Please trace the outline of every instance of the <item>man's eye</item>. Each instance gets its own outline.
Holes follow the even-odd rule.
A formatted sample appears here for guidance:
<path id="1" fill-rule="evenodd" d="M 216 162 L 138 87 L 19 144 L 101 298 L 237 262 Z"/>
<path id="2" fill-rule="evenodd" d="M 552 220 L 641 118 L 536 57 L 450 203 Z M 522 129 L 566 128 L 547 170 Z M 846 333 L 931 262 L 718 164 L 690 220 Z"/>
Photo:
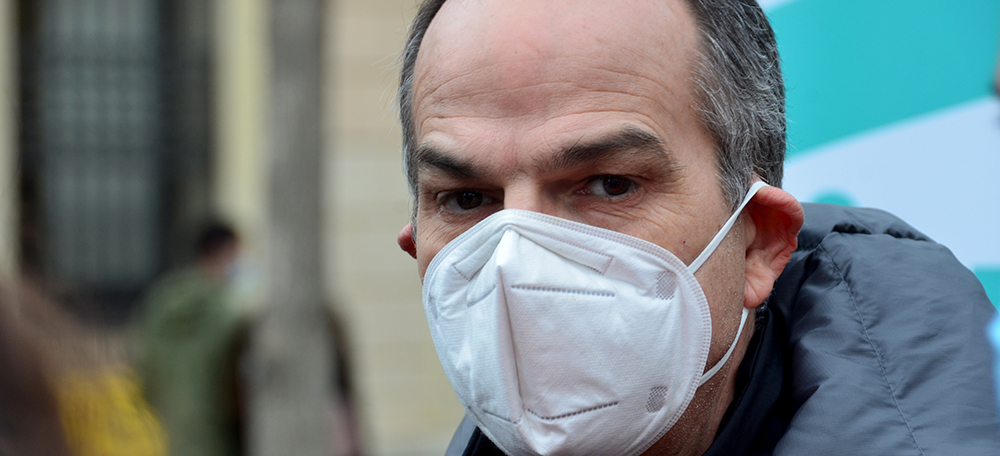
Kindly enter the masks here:
<path id="1" fill-rule="evenodd" d="M 474 191 L 459 191 L 447 197 L 444 203 L 445 207 L 453 211 L 466 211 L 474 209 L 486 204 L 490 204 L 493 200 L 482 193 Z"/>
<path id="2" fill-rule="evenodd" d="M 611 197 L 623 195 L 633 190 L 635 186 L 635 182 L 625 177 L 617 176 L 601 176 L 593 179 L 589 182 L 586 188 L 587 193 L 599 196 Z"/>

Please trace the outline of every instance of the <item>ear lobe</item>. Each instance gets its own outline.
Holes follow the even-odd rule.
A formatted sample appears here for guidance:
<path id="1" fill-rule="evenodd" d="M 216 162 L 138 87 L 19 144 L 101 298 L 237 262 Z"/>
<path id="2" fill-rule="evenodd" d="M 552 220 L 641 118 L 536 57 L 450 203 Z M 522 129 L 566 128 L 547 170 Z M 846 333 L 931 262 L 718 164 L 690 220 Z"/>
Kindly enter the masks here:
<path id="1" fill-rule="evenodd" d="M 797 246 L 797 235 L 803 223 L 804 215 L 801 205 L 794 197 L 779 188 L 767 187 L 761 189 L 745 209 L 749 217 L 746 223 L 746 275 L 745 308 L 755 308 L 765 301 L 771 292 L 774 283 L 780 275 Z"/>
<path id="2" fill-rule="evenodd" d="M 397 242 L 400 248 L 416 260 L 416 251 L 415 242 L 412 235 L 412 223 L 409 223 L 401 229 L 397 237 Z"/>

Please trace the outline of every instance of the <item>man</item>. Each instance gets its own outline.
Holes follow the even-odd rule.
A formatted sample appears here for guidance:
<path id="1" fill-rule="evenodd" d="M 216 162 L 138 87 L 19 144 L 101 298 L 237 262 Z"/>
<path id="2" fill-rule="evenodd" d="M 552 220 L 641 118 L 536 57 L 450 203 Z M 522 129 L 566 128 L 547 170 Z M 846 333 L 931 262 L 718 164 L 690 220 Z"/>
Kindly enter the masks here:
<path id="1" fill-rule="evenodd" d="M 146 396 L 159 415 L 167 432 L 169 452 L 173 455 L 196 456 L 224 456 L 241 454 L 236 373 L 237 357 L 242 345 L 241 325 L 232 301 L 229 282 L 239 254 L 239 240 L 234 230 L 226 225 L 212 222 L 203 229 L 197 243 L 197 263 L 189 267 L 170 273 L 153 285 L 143 302 L 139 323 L 141 350 L 138 365 Z"/>
<path id="2" fill-rule="evenodd" d="M 809 207 L 803 232 L 804 208 L 780 186 L 784 151 L 784 95 L 773 33 L 756 2 L 731 0 L 537 1 L 515 0 L 425 1 L 412 26 L 401 75 L 400 105 L 406 169 L 415 204 L 413 222 L 400 232 L 398 244 L 417 260 L 431 332 L 443 366 L 468 413 L 448 454 L 954 454 L 996 454 L 1000 449 L 982 323 L 992 310 L 975 278 L 946 251 L 896 219 L 877 212 Z"/>

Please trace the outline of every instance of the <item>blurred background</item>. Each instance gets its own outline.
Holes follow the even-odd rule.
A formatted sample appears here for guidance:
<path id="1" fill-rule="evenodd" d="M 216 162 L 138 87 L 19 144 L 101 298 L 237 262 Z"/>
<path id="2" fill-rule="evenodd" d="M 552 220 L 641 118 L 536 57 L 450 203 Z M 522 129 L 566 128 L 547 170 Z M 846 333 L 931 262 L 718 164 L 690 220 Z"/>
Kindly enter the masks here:
<path id="1" fill-rule="evenodd" d="M 395 234 L 408 221 L 409 201 L 401 169 L 394 100 L 399 54 L 416 0 L 289 1 L 232 0 L 2 0 L 0 6 L 0 266 L 7 281 L 27 283 L 79 326 L 54 350 L 67 351 L 80 344 L 101 355 L 96 371 L 135 363 L 144 337 L 139 322 L 151 286 L 165 273 L 197 261 L 196 248 L 200 230 L 208 221 L 223 220 L 239 234 L 241 276 L 236 280 L 245 292 L 235 307 L 245 321 L 266 320 L 267 308 L 286 308 L 261 279 L 283 273 L 270 268 L 283 237 L 297 239 L 300 233 L 282 231 L 283 208 L 313 198 L 314 219 L 297 222 L 314 226 L 311 243 L 315 273 L 299 274 L 292 282 L 320 292 L 317 301 L 333 312 L 341 372 L 323 377 L 349 376 L 354 449 L 344 454 L 441 454 L 463 412 L 437 361 L 423 315 L 415 263 L 395 245 Z M 307 149 L 306 169 L 314 168 L 318 179 L 305 185 L 274 170 L 297 149 Z M 288 116 L 304 117 L 317 128 L 288 127 Z M 282 70 L 302 64 L 306 77 Z M 319 35 L 295 36 L 308 27 L 318 27 Z M 282 101 L 282 87 L 291 87 L 293 101 Z M 255 376 L 252 363 L 245 363 L 243 376 Z M 315 103 L 296 112 L 295 103 Z M 289 54 L 303 54 L 289 64 Z M 252 335 L 246 351 L 255 350 Z M 247 430 L 268 426 L 250 423 Z"/>
<path id="2" fill-rule="evenodd" d="M 238 385 L 218 390 L 232 396 L 242 450 L 248 454 L 441 455 L 463 412 L 440 367 L 424 320 L 415 263 L 394 244 L 397 231 L 407 222 L 410 204 L 403 177 L 394 103 L 399 55 L 417 0 L 0 0 L 0 274 L 15 318 L 42 353 L 69 448 L 76 454 L 166 454 L 176 425 L 151 393 L 151 372 L 197 358 L 233 366 L 215 376 Z M 944 244 L 978 275 L 994 303 L 1000 302 L 1000 106 L 994 90 L 1000 34 L 1000 0 L 942 1 L 760 0 L 774 23 L 787 74 L 790 147 L 785 187 L 801 200 L 881 207 L 899 215 Z M 216 271 L 225 297 L 198 281 L 205 293 L 168 292 L 182 271 Z M 219 257 L 202 256 L 207 223 L 230 227 L 239 246 Z M 178 308 L 194 294 L 225 302 L 215 316 L 150 311 Z M 209 326 L 216 328 L 200 347 L 176 345 L 194 338 L 169 336 Z"/>

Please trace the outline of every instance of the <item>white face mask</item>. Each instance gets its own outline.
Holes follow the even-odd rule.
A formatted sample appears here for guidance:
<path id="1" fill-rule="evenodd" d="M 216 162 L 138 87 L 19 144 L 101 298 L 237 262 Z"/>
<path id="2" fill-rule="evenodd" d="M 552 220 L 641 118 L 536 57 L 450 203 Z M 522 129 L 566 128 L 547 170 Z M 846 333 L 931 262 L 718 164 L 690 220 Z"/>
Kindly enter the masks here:
<path id="1" fill-rule="evenodd" d="M 682 415 L 698 387 L 714 375 L 730 357 L 748 314 L 744 307 L 738 334 L 721 360 L 704 373 L 712 340 L 712 320 L 706 297 L 693 274 L 723 240 L 743 208 L 764 183 L 755 183 L 737 210 L 690 267 L 660 246 L 627 235 L 534 212 L 507 209 L 490 216 L 448 244 L 432 261 L 424 278 L 423 301 L 434 343 L 445 371 L 461 402 L 481 429 L 503 452 L 514 455 L 640 454 L 661 438 Z"/>

